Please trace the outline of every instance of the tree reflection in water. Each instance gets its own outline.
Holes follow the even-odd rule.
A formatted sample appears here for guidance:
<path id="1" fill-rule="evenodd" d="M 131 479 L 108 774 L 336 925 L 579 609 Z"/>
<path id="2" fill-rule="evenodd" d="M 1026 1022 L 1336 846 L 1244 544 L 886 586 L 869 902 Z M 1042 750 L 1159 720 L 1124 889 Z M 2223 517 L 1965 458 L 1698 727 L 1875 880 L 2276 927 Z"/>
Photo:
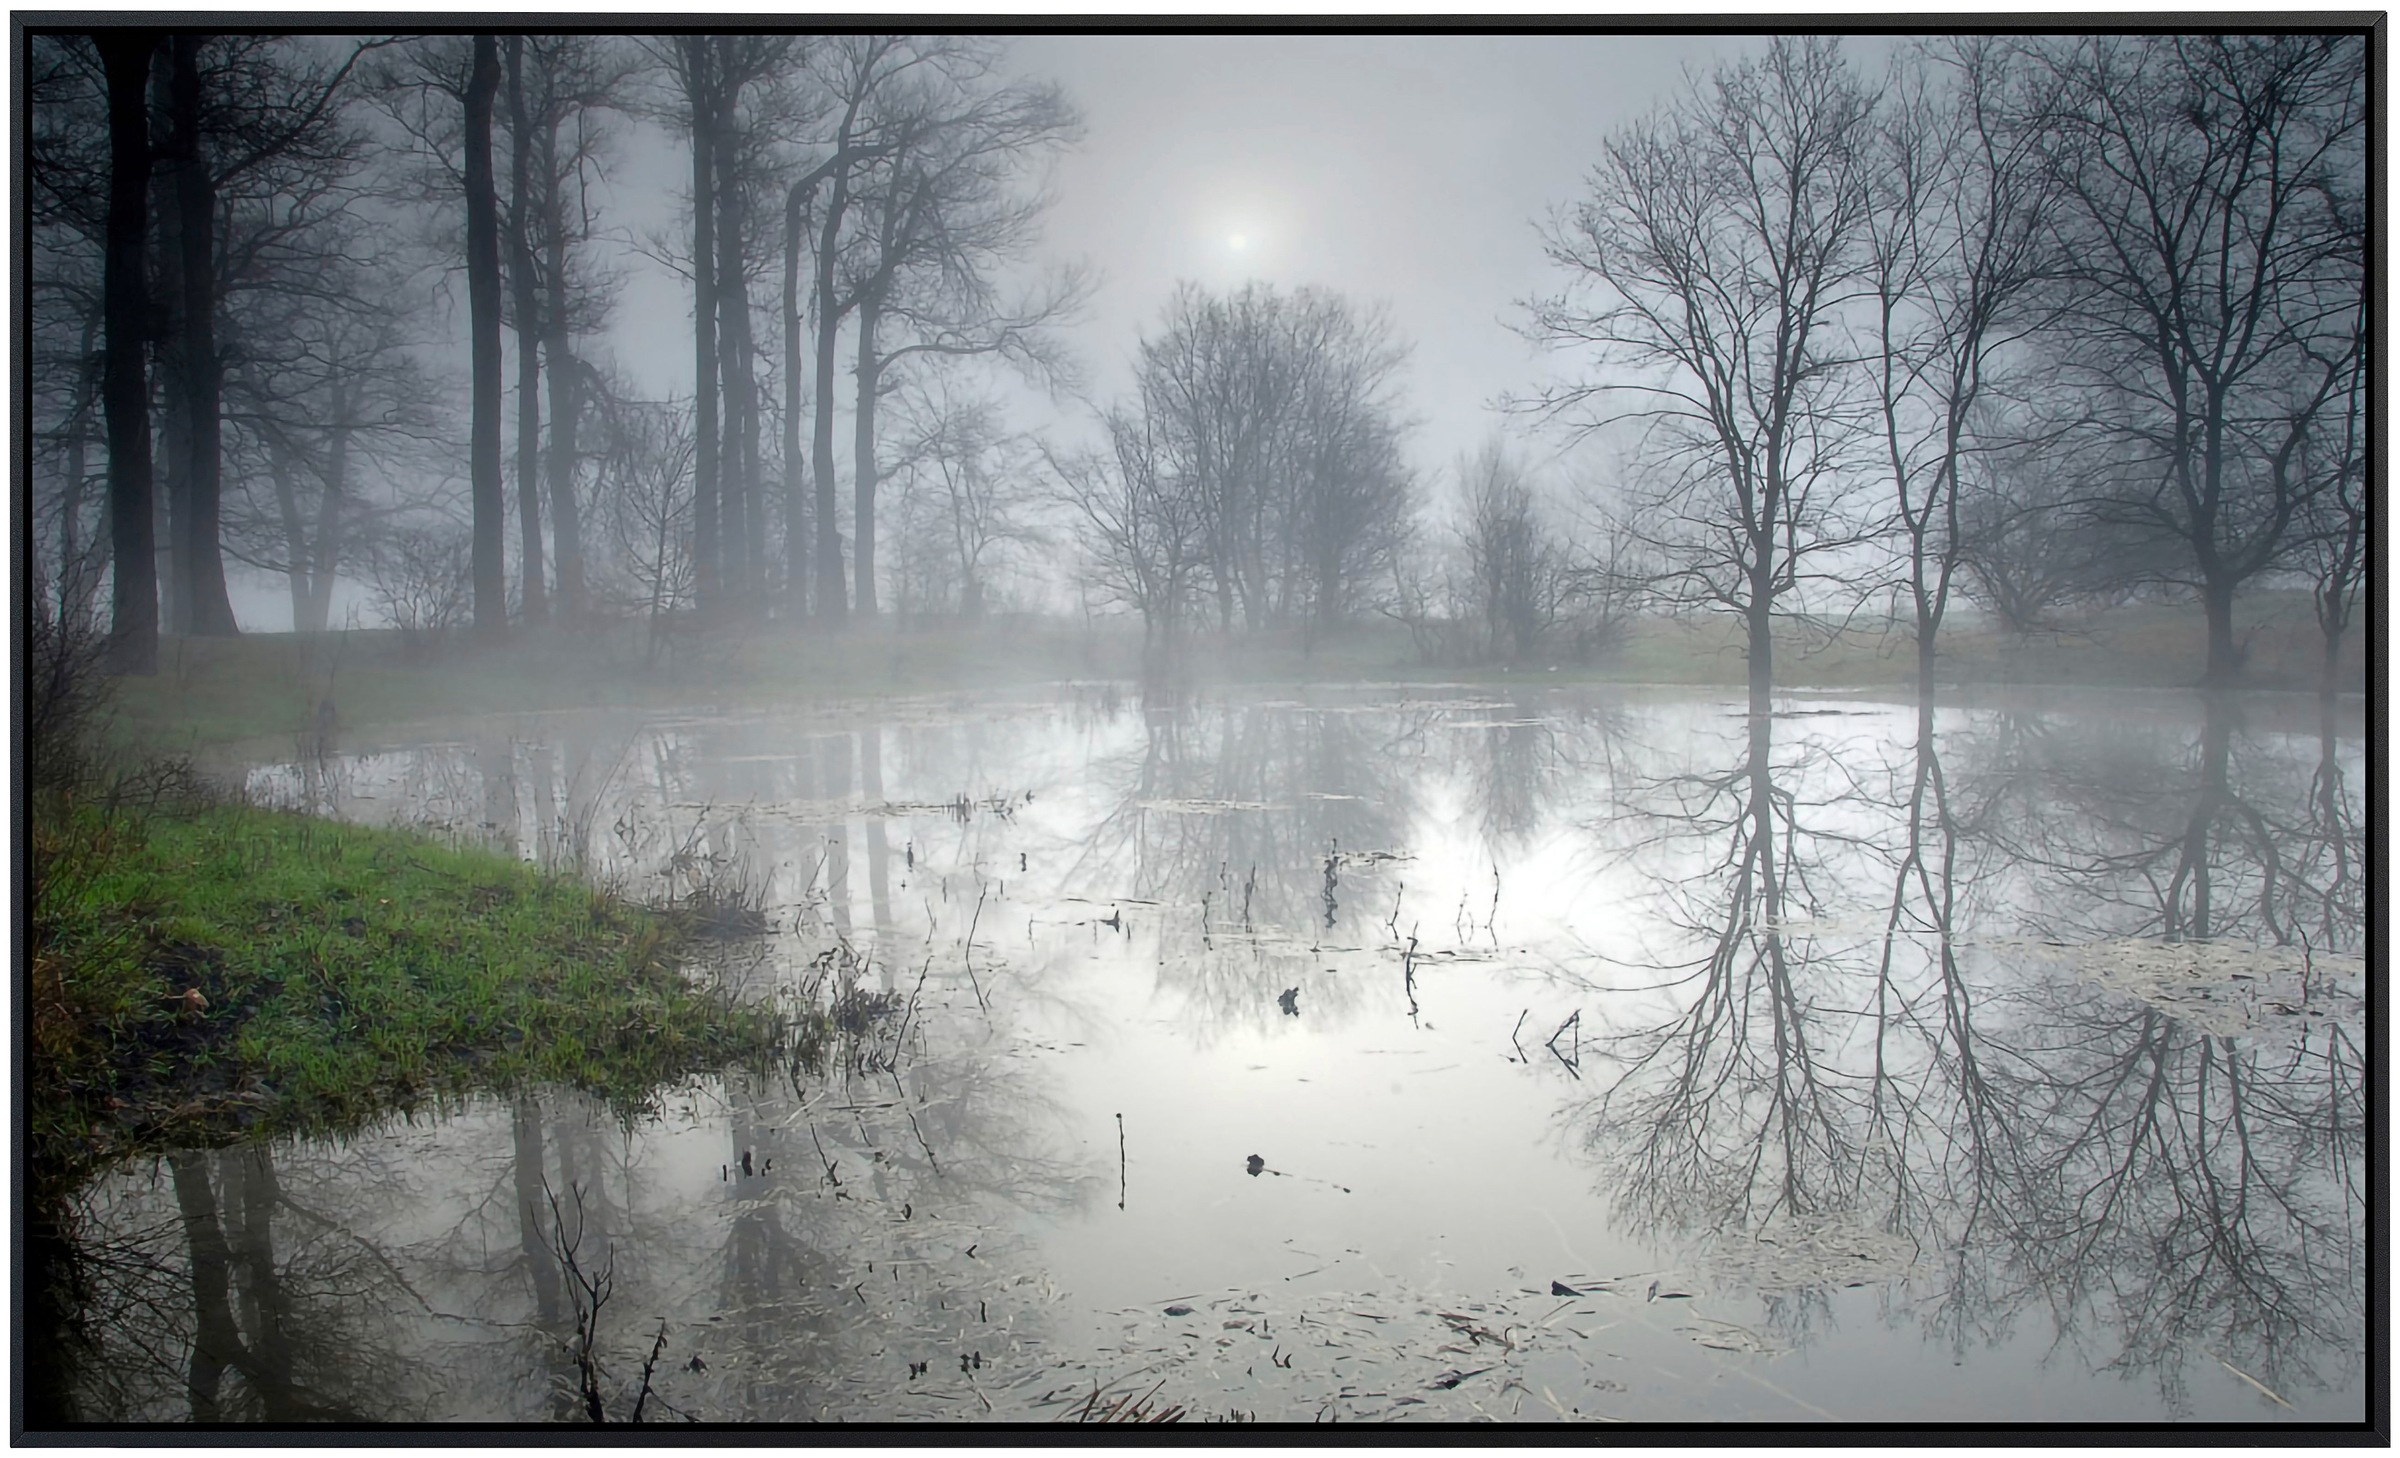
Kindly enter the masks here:
<path id="1" fill-rule="evenodd" d="M 1961 1359 L 2038 1311 L 2098 1369 L 2147 1376 L 2179 1411 L 2190 1363 L 2223 1361 L 2271 1387 L 2298 1390 L 2353 1380 L 2365 1310 L 2361 1245 L 2364 1051 L 2344 1018 L 2259 1015 L 2234 1028 L 2197 1026 L 2164 1006 L 2097 983 L 2034 944 L 2196 938 L 2283 943 L 2355 948 L 2361 929 L 2343 868 L 2357 863 L 2356 814 L 2299 755 L 2246 752 L 2241 704 L 2217 699 L 2180 754 L 2156 726 L 1955 716 L 1962 807 L 1931 732 L 1881 786 L 1855 778 L 1861 756 L 1804 733 L 1779 753 L 1773 718 L 1753 715 L 1732 768 L 1650 776 L 1621 809 L 1690 948 L 1612 986 L 1614 1002 L 1661 1009 L 1623 1017 L 1607 1037 L 1608 1073 L 1565 1112 L 1621 1211 L 1643 1228 L 1693 1248 L 1701 1267 L 1760 1290 L 1782 1338 L 1803 1341 L 1825 1320 L 1829 1289 L 1904 1277 L 1909 1300 L 1885 1315 L 1941 1336 Z M 1833 1253 L 1813 1267 L 1790 1252 Z"/>
<path id="2" fill-rule="evenodd" d="M 1391 854 L 1404 845 L 1415 804 L 1414 756 L 1402 753 L 1440 714 L 1430 705 L 1375 719 L 1307 705 L 1201 701 L 1179 695 L 1145 701 L 1141 743 L 1116 755 L 1095 757 L 1090 776 L 1104 807 L 1075 848 L 1065 884 L 1099 910 L 1136 902 L 1133 934 L 1155 950 L 1158 984 L 1177 996 L 1184 1021 L 1205 1039 L 1274 1021 L 1281 990 L 1301 985 L 1302 1016 L 1337 1027 L 1386 988 L 1364 976 L 1325 976 L 1346 949 L 1381 948 L 1395 933 L 1386 925 L 1407 870 Z"/>

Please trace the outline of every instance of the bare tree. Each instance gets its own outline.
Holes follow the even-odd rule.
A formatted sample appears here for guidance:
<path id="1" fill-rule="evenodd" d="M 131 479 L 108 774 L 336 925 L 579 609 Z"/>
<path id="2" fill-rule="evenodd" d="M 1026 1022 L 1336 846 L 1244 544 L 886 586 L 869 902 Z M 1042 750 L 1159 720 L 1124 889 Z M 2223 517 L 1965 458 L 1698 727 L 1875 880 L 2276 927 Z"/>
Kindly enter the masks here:
<path id="1" fill-rule="evenodd" d="M 1594 351 L 1608 375 L 1540 395 L 1528 405 L 1583 431 L 1623 421 L 1646 425 L 1667 476 L 1656 489 L 1657 541 L 1683 594 L 1739 616 L 1746 627 L 1752 708 L 1766 709 L 1773 682 L 1773 623 L 1789 597 L 1809 581 L 1822 593 L 1841 586 L 1811 561 L 1862 542 L 1873 528 L 1855 509 L 1858 421 L 1848 350 L 1838 325 L 1857 284 L 1868 205 L 1866 168 L 1872 107 L 1831 39 L 1778 38 L 1762 59 L 1717 68 L 1709 81 L 1609 139 L 1586 201 L 1554 214 L 1543 230 L 1547 254 L 1572 277 L 1568 289 L 1531 304 L 1530 335 L 1555 348 Z"/>
<path id="2" fill-rule="evenodd" d="M 2208 627 L 2207 684 L 2231 683 L 2242 672 L 2233 601 L 2241 587 L 2284 566 L 2310 502 L 2333 478 L 2308 469 L 2310 438 L 2341 412 L 2366 281 L 2361 195 L 2368 117 L 2365 44 L 2359 36 L 2295 34 L 2085 36 L 2034 47 L 2056 187 L 2049 217 L 2061 256 L 2072 261 L 2072 307 L 2051 339 L 2065 377 L 2107 398 L 2083 426 L 2122 444 L 2131 468 L 2096 510 L 2180 540 L 2187 558 L 2175 577 L 2198 592 Z"/>
<path id="3" fill-rule="evenodd" d="M 360 60 L 389 43 L 378 38 L 325 44 L 312 37 L 177 33 L 167 45 L 165 174 L 160 209 L 159 266 L 172 335 L 164 373 L 171 563 L 168 621 L 177 631 L 222 635 L 236 632 L 223 566 L 224 394 L 228 364 L 249 346 L 237 318 L 245 294 L 307 288 L 308 250 L 324 221 L 349 200 L 341 180 L 364 165 L 360 138 L 344 119 Z"/>
<path id="4" fill-rule="evenodd" d="M 225 551 L 238 561 L 286 577 L 296 632 L 322 632 L 329 626 L 336 580 L 356 556 L 372 549 L 371 533 L 380 521 L 422 504 L 422 488 L 374 489 L 444 474 L 428 455 L 443 446 L 440 400 L 416 353 L 420 296 L 367 269 L 344 267 L 322 272 L 312 289 L 264 294 L 236 318 L 246 339 L 225 377 L 225 420 L 237 487 L 227 498 Z M 357 246 L 361 229 L 350 229 L 324 242 L 336 250 Z"/>
<path id="5" fill-rule="evenodd" d="M 1413 506 L 1413 482 L 1398 450 L 1403 428 L 1394 398 L 1406 352 L 1382 310 L 1360 310 L 1338 295 L 1311 289 L 1287 295 L 1260 283 L 1219 298 L 1187 284 L 1169 302 L 1159 331 L 1142 339 L 1137 372 L 1140 400 L 1171 474 L 1202 516 L 1208 550 L 1207 573 L 1222 629 L 1231 629 L 1237 613 L 1249 629 L 1301 619 L 1314 629 L 1339 621 L 1359 584 L 1381 578 Z"/>
<path id="6" fill-rule="evenodd" d="M 106 76 L 87 34 L 37 34 L 29 37 L 25 90 L 30 124 L 26 141 L 29 311 L 26 330 L 33 478 L 33 567 L 60 624 L 80 625 L 89 617 L 105 575 L 111 545 L 106 527 L 89 531 L 84 514 L 95 492 L 90 448 L 103 441 L 100 430 L 109 146 Z"/>
<path id="7" fill-rule="evenodd" d="M 1146 653 L 1172 654 L 1204 568 L 1207 540 L 1205 511 L 1191 482 L 1169 470 L 1159 433 L 1146 413 L 1120 408 L 1101 415 L 1109 442 L 1107 452 L 1068 453 L 1044 446 L 1044 455 L 1061 501 L 1070 512 L 1085 547 L 1089 576 L 1111 599 L 1138 610 L 1143 620 Z"/>
<path id="8" fill-rule="evenodd" d="M 2014 633 L 2067 630 L 2070 610 L 2119 603 L 2175 567 L 2174 543 L 2140 525 L 2094 513 L 2089 506 L 2123 470 L 2123 456 L 2104 441 L 2027 428 L 2053 408 L 2040 402 L 2003 407 L 1989 399 L 1972 414 L 1969 434 L 1974 446 L 1961 456 L 1953 482 L 1960 584 L 1983 609 Z"/>
<path id="9" fill-rule="evenodd" d="M 2365 448 L 2367 373 L 2364 359 L 2363 312 L 2357 317 L 2362 331 L 2354 344 L 2339 415 L 2323 430 L 2312 433 L 2302 469 L 2325 484 L 2313 495 L 2308 566 L 2313 585 L 2312 598 L 2324 648 L 2318 689 L 2328 712 L 2339 685 L 2343 642 L 2354 615 L 2367 571 L 2368 490 Z"/>
<path id="10" fill-rule="evenodd" d="M 2009 49 L 1992 38 L 1962 38 L 1938 51 L 1907 56 L 1896 65 L 1873 135 L 1867 269 L 1877 323 L 1871 364 L 1914 630 L 1920 726 L 1930 735 L 1938 637 L 1967 546 L 1960 519 L 1960 471 L 1974 444 L 1969 432 L 1995 361 L 2043 321 L 2025 298 L 2050 265 L 2039 204 L 2043 177 L 2037 134 L 2021 122 L 2021 68 L 2011 69 Z"/>
<path id="11" fill-rule="evenodd" d="M 767 212 L 753 204 L 774 184 L 772 158 L 781 135 L 802 125 L 792 111 L 791 77 L 813 44 L 793 35 L 675 36 L 658 51 L 680 93 L 676 119 L 689 129 L 693 145 L 692 245 L 697 393 L 696 529 L 702 606 L 712 610 L 722 602 L 755 603 L 765 575 L 767 518 L 759 439 L 763 417 L 750 299 L 751 275 Z"/>
<path id="12" fill-rule="evenodd" d="M 597 589 L 643 615 L 649 626 L 652 651 L 663 641 L 663 623 L 674 614 L 692 609 L 696 600 L 697 562 L 693 547 L 692 514 L 696 499 L 690 488 L 697 443 L 694 417 L 682 402 L 640 403 L 596 382 L 592 393 L 603 402 L 599 481 L 594 500 L 595 516 L 608 547 L 608 561 L 593 579 Z"/>
<path id="13" fill-rule="evenodd" d="M 814 362 L 811 468 L 814 479 L 814 570 L 817 616 L 831 624 L 845 620 L 849 609 L 847 579 L 836 522 L 838 509 L 833 434 L 835 357 L 841 322 L 859 306 L 856 289 L 843 289 L 840 266 L 845 241 L 855 230 L 853 215 L 859 168 L 886 144 L 889 121 L 877 105 L 890 89 L 907 84 L 920 69 L 938 69 L 950 51 L 944 39 L 877 34 L 836 37 L 812 56 L 809 70 L 829 102 L 840 114 L 828 159 L 805 181 L 823 184 L 825 201 L 816 219 L 813 292 Z"/>
<path id="14" fill-rule="evenodd" d="M 899 488 L 900 549 L 894 575 L 898 608 L 904 613 L 952 611 L 969 620 L 983 616 L 1004 560 L 1011 552 L 1046 540 L 1029 520 L 1032 444 L 1006 432 L 1000 401 L 988 394 L 972 393 L 946 370 L 901 392 L 903 432 L 899 457 L 885 473 Z"/>
<path id="15" fill-rule="evenodd" d="M 1054 85 L 990 85 L 996 47 L 952 46 L 939 66 L 885 87 L 877 109 L 885 142 L 856 185 L 864 225 L 852 293 L 858 318 L 852 523 L 857 614 L 876 615 L 876 436 L 879 402 L 894 371 L 913 356 L 996 357 L 1049 375 L 1058 363 L 1046 329 L 1080 308 L 1089 286 L 1078 271 L 1055 275 L 1020 300 L 1002 301 L 992 275 L 1032 247 L 1048 196 L 1025 186 L 1024 171 L 1079 136 L 1081 121 Z"/>
<path id="16" fill-rule="evenodd" d="M 598 221 L 593 185 L 604 169 L 611 134 L 606 121 L 633 70 L 632 58 L 597 38 L 571 35 L 534 38 L 531 43 L 540 85 L 532 118 L 539 169 L 536 179 L 537 208 L 545 255 L 544 349 L 550 399 L 548 486 L 562 611 L 572 619 L 585 609 L 585 556 L 577 478 L 580 456 L 577 431 L 584 404 L 580 386 L 589 369 L 576 353 L 575 337 L 599 327 L 609 302 L 608 283 L 582 255 Z"/>
<path id="17" fill-rule="evenodd" d="M 1483 628 L 1488 650 L 1516 662 L 1532 652 L 1558 618 L 1564 595 L 1565 561 L 1558 545 L 1539 518 L 1532 485 L 1521 463 L 1512 458 L 1499 440 L 1493 439 L 1457 465 L 1462 516 L 1458 531 L 1472 597 L 1466 605 Z"/>

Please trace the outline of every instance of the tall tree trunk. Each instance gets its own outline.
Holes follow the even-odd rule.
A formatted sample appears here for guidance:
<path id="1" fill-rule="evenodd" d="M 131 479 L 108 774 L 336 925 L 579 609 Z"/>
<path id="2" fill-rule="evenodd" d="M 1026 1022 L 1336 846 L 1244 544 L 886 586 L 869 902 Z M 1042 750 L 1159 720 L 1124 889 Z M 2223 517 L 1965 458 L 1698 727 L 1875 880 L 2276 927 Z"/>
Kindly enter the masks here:
<path id="1" fill-rule="evenodd" d="M 157 429 L 152 444 L 156 504 L 154 532 L 162 630 L 169 637 L 190 633 L 191 613 L 184 541 L 190 523 L 189 474 L 192 458 L 188 372 L 182 367 L 181 353 L 186 337 L 181 314 L 187 303 L 180 238 L 182 221 L 171 135 L 155 149 L 150 194 L 151 316 L 146 325 L 154 345 L 152 388 Z M 155 68 L 153 116 L 172 117 L 172 64 Z"/>
<path id="2" fill-rule="evenodd" d="M 737 97 L 732 84 L 721 85 L 711 130 L 715 174 L 717 266 L 716 272 L 717 332 L 722 446 L 718 459 L 721 502 L 719 572 L 728 599 L 748 607 L 756 584 L 751 580 L 749 544 L 759 528 L 755 518 L 755 482 L 746 471 L 743 451 L 747 302 L 743 248 L 742 199 L 738 180 L 734 125 Z"/>
<path id="3" fill-rule="evenodd" d="M 746 283 L 738 293 L 742 320 L 739 379 L 743 425 L 741 442 L 743 475 L 746 482 L 750 529 L 746 547 L 748 558 L 746 570 L 754 592 L 764 593 L 767 583 L 767 512 L 760 445 L 761 413 L 757 373 L 757 357 L 750 321 Z"/>
<path id="4" fill-rule="evenodd" d="M 86 546 L 81 529 L 81 512 L 88 468 L 89 422 L 97 384 L 98 311 L 86 311 L 78 361 L 76 394 L 65 427 L 58 580 L 52 585 L 61 622 L 80 621 L 97 564 L 86 565 Z"/>
<path id="5" fill-rule="evenodd" d="M 332 383 L 330 429 L 316 538 L 314 563 L 310 575 L 312 594 L 302 631 L 321 633 L 329 628 L 331 599 L 337 573 L 347 484 L 347 465 L 351 432 L 345 383 L 338 378 Z"/>
<path id="6" fill-rule="evenodd" d="M 715 610 L 720 593 L 719 447 L 716 319 L 714 149 L 716 145 L 712 47 L 708 37 L 686 37 L 685 42 L 690 70 L 694 231 L 693 247 L 695 346 L 695 595 L 702 614 Z"/>
<path id="7" fill-rule="evenodd" d="M 214 190 L 200 133 L 199 35 L 178 34 L 171 40 L 172 74 L 170 89 L 179 162 L 175 175 L 183 301 L 179 353 L 189 436 L 185 507 L 175 519 L 177 593 L 189 606 L 188 632 L 209 636 L 234 636 L 239 631 L 230 603 L 220 547 L 221 395 L 222 366 L 215 347 Z"/>
<path id="8" fill-rule="evenodd" d="M 173 547 L 176 532 L 174 503 L 183 485 L 178 462 L 188 459 L 188 451 L 177 444 L 188 439 L 182 428 L 181 387 L 174 382 L 178 373 L 167 358 L 154 356 L 153 390 L 162 427 L 153 441 L 153 479 L 164 487 L 153 491 L 153 555 L 164 635 L 181 636 L 188 632 L 188 602 L 178 591 L 177 555 Z"/>
<path id="9" fill-rule="evenodd" d="M 857 397 L 854 418 L 854 497 L 853 520 L 856 613 L 862 619 L 871 619 L 878 614 L 876 587 L 874 511 L 876 486 L 875 433 L 876 406 L 882 362 L 877 354 L 880 310 L 875 300 L 862 300 L 859 309 L 856 379 Z"/>
<path id="10" fill-rule="evenodd" d="M 1753 549 L 1760 552 L 1760 558 L 1752 563 L 1749 575 L 1749 599 L 1744 606 L 1747 635 L 1748 677 L 1750 713 L 1755 717 L 1770 714 L 1772 705 L 1773 673 L 1772 615 L 1773 591 L 1770 579 L 1772 545 L 1760 549 L 1754 536 Z"/>
<path id="11" fill-rule="evenodd" d="M 308 609 L 313 596 L 306 528 L 299 508 L 292 455 L 278 434 L 270 432 L 265 443 L 269 471 L 285 541 L 286 574 L 294 631 L 306 632 Z"/>
<path id="12" fill-rule="evenodd" d="M 2244 654 L 2236 640 L 2234 628 L 2234 601 L 2236 582 L 2230 573 L 2204 572 L 2201 592 L 2207 631 L 2207 662 L 2201 686 L 2205 688 L 2226 688 L 2238 683 L 2242 676 Z"/>
<path id="13" fill-rule="evenodd" d="M 108 492 L 113 571 L 109 660 L 113 671 L 126 674 L 156 673 L 159 623 L 154 539 L 149 400 L 143 337 L 147 307 L 144 253 L 151 154 L 145 92 L 156 35 L 143 30 L 102 30 L 92 35 L 107 76 L 111 164 L 103 283 L 105 348 L 103 399 L 108 439 Z"/>
<path id="14" fill-rule="evenodd" d="M 782 443 L 786 528 L 786 586 L 790 611 L 796 616 L 807 612 L 810 554 L 806 485 L 800 433 L 803 379 L 801 306 L 799 266 L 800 245 L 810 199 L 807 187 L 795 184 L 787 198 L 783 285 L 783 325 L 784 401 Z"/>
<path id="15" fill-rule="evenodd" d="M 496 37 L 486 34 L 474 37 L 471 79 L 465 99 L 465 175 L 468 282 L 470 306 L 472 407 L 470 461 L 473 524 L 471 548 L 474 630 L 488 642 L 506 635 L 504 543 L 505 499 L 502 487 L 500 439 L 501 385 L 499 244 L 491 153 L 493 104 L 501 78 Z"/>
<path id="16" fill-rule="evenodd" d="M 830 623 L 841 623 L 848 613 L 845 571 L 838 531 L 833 435 L 834 361 L 841 311 L 837 306 L 835 267 L 840 224 L 848 202 L 847 168 L 835 171 L 826 214 L 820 225 L 816 261 L 816 368 L 812 441 L 812 469 L 815 476 L 815 536 L 818 615 Z"/>
<path id="17" fill-rule="evenodd" d="M 192 632 L 192 595 L 188 592 L 181 538 L 192 522 L 192 409 L 185 395 L 185 379 L 172 342 L 155 356 L 159 371 L 153 386 L 158 400 L 158 435 L 151 443 L 151 475 L 158 484 L 158 522 L 154 531 L 158 553 L 158 612 L 169 639 Z M 163 313 L 179 309 L 182 298 L 182 260 L 169 239 L 154 296 L 169 301 Z M 160 208 L 164 234 L 175 231 L 173 201 L 163 196 Z"/>
<path id="18" fill-rule="evenodd" d="M 561 612 L 571 620 L 585 610 L 585 575 L 576 487 L 580 385 L 567 312 L 564 210 L 556 156 L 557 117 L 549 115 L 542 133 L 544 175 L 541 192 L 544 234 L 548 255 L 548 306 L 544 316 L 551 407 L 549 485 Z"/>
<path id="19" fill-rule="evenodd" d="M 507 260 L 517 338 L 517 487 L 521 542 L 522 618 L 527 624 L 540 623 L 547 615 L 540 504 L 540 311 L 533 257 L 527 235 L 531 160 L 524 92 L 522 56 L 524 36 L 509 35 L 505 44 L 506 78 L 511 136 L 511 195 L 507 244 Z"/>

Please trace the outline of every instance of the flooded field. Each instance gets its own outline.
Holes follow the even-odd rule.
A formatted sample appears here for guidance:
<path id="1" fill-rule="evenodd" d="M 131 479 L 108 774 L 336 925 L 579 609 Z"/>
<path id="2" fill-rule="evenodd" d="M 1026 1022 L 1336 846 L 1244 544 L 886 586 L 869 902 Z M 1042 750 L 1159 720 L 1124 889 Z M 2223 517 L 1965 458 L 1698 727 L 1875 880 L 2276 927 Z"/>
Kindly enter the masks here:
<path id="1" fill-rule="evenodd" d="M 723 1071 L 628 1115 L 563 1087 L 402 1114 L 359 1138 L 180 1154 L 116 1171 L 84 1190 L 75 1222 L 97 1280 L 74 1389 L 94 1420 L 1120 1420 L 2363 1421 L 2366 1412 L 2364 741 L 2355 714 L 2328 738 L 2311 705 L 2156 696 L 1941 711 L 1928 740 L 1912 706 L 1811 695 L 1754 721 L 1732 695 L 1412 689 L 1168 700 L 1097 685 L 1007 698 L 889 702 L 808 711 L 504 718 L 425 742 L 333 745 L 249 771 L 254 795 L 362 820 L 433 825 L 660 899 L 710 895 L 764 905 L 770 929 L 719 944 L 693 973 L 815 1015 L 807 1047 L 778 1068 Z"/>

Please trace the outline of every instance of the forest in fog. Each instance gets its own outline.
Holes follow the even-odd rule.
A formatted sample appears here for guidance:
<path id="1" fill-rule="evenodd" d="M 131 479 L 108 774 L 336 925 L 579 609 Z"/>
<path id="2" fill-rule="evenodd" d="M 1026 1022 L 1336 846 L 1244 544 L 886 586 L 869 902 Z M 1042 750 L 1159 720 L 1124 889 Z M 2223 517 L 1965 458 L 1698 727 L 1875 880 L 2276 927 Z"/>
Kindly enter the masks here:
<path id="1" fill-rule="evenodd" d="M 1145 322 L 1108 386 L 1073 340 L 1112 261 L 1058 257 L 1043 241 L 1060 157 L 1095 140 L 1068 90 L 1016 66 L 1004 40 L 944 34 L 332 36 L 113 29 L 23 32 L 35 618 L 103 638 L 117 672 L 155 672 L 162 635 L 235 635 L 240 583 L 276 592 L 296 629 L 393 628 L 414 645 L 497 639 L 544 624 L 954 623 L 1006 612 L 1121 616 L 1164 654 L 1191 635 L 1321 634 L 1396 622 L 1428 663 L 1604 656 L 1643 615 L 1719 612 L 1739 625 L 1754 697 L 1773 685 L 1775 634 L 1880 616 L 1909 641 L 1925 688 L 1954 611 L 2027 632 L 2135 600 L 2178 605 L 2206 624 L 2208 683 L 2241 679 L 2249 594 L 2306 593 L 2323 637 L 2327 692 L 2361 601 L 2367 558 L 2367 39 L 2361 32 L 1930 37 L 1873 50 L 1818 36 L 1759 40 L 1613 131 L 1545 216 L 1490 218 L 1489 249 L 1546 255 L 1545 288 L 1481 310 L 1528 342 L 1524 376 L 1489 381 L 1489 439 L 1451 459 L 1428 458 L 1405 337 L 1387 301 L 1343 280 L 1192 282 L 1136 304 Z M 626 336 L 615 317 L 631 288 L 661 282 L 683 301 L 681 330 Z M 628 158 L 672 152 L 678 197 L 630 197 Z M 645 360 L 673 353 L 690 391 L 658 393 Z"/>

